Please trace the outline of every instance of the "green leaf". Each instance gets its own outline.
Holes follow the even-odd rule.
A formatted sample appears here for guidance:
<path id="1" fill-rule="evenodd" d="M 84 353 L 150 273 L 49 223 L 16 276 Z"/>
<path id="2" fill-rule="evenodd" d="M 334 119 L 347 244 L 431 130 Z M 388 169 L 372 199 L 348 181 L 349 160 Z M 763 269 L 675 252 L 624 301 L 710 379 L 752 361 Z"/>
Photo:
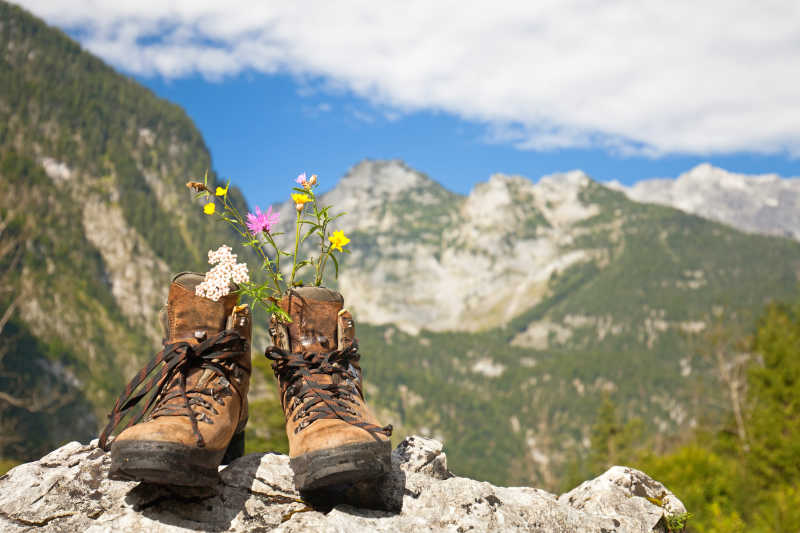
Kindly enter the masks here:
<path id="1" fill-rule="evenodd" d="M 283 310 L 274 303 L 270 301 L 270 304 L 267 309 L 267 311 L 277 316 L 281 320 L 290 324 L 292 321 L 289 315 Z"/>
<path id="2" fill-rule="evenodd" d="M 314 227 L 310 228 L 302 238 L 301 237 L 300 244 L 301 244 L 312 234 L 318 229 L 318 227 L 315 223 Z"/>
<path id="3" fill-rule="evenodd" d="M 334 254 L 329 252 L 330 257 L 333 261 L 335 269 L 335 279 L 338 279 L 339 264 L 337 259 Z"/>

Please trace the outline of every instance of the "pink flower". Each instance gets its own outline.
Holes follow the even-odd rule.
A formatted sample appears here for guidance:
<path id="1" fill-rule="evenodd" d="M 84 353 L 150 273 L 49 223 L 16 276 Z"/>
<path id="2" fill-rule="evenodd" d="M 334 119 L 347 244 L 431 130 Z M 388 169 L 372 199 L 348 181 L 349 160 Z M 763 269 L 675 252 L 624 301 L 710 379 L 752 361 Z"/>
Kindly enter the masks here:
<path id="1" fill-rule="evenodd" d="M 307 182 L 307 178 L 305 173 L 301 173 L 296 179 L 296 183 L 300 184 L 301 186 L 305 186 L 306 182 Z"/>
<path id="2" fill-rule="evenodd" d="M 271 205 L 266 213 L 261 212 L 260 207 L 256 206 L 255 209 L 255 214 L 251 213 L 247 213 L 247 221 L 246 225 L 251 232 L 256 235 L 262 231 L 267 232 L 271 231 L 272 227 L 277 223 L 279 216 L 277 212 L 273 213 Z"/>

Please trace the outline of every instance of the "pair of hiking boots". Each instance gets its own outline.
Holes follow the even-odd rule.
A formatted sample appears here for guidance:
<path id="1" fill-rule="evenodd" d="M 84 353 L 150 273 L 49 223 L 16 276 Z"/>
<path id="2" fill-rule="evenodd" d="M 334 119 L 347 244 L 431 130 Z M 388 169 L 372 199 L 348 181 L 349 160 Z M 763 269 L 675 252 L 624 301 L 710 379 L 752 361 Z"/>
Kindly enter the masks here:
<path id="1" fill-rule="evenodd" d="M 165 335 L 163 348 L 131 381 L 117 401 L 100 438 L 100 447 L 111 452 L 110 478 L 183 486 L 211 486 L 219 482 L 218 467 L 244 454 L 244 431 L 248 417 L 248 393 L 251 371 L 251 315 L 247 305 L 237 305 L 238 296 L 232 293 L 215 302 L 194 293 L 203 276 L 196 273 L 181 273 L 171 283 L 163 320 Z M 353 319 L 339 293 L 321 287 L 302 287 L 289 291 L 279 304 L 293 320 L 286 325 L 272 317 L 270 331 L 274 344 L 265 351 L 278 380 L 290 449 L 290 462 L 298 490 L 311 490 L 378 476 L 390 470 L 390 426 L 381 426 L 365 404 Z M 110 442 L 111 433 L 127 418 L 126 428 Z"/>

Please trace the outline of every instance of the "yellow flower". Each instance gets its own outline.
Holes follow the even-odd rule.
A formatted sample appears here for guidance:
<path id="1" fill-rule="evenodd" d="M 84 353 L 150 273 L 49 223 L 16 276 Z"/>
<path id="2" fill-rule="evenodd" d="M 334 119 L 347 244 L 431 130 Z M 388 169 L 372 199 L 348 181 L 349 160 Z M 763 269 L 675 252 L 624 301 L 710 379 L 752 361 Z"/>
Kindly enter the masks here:
<path id="1" fill-rule="evenodd" d="M 351 240 L 345 236 L 342 230 L 336 230 L 329 238 L 331 244 L 331 248 L 340 251 L 338 252 L 343 252 L 342 246 L 347 245 Z"/>
<path id="2" fill-rule="evenodd" d="M 205 204 L 203 209 L 205 214 L 210 215 L 214 214 L 215 213 L 215 209 L 216 207 L 214 202 L 210 202 Z"/>
<path id="3" fill-rule="evenodd" d="M 291 196 L 293 201 L 297 204 L 304 204 L 312 200 L 310 198 L 307 194 L 296 193 L 293 193 Z"/>
<path id="4" fill-rule="evenodd" d="M 311 198 L 306 194 L 297 193 L 293 193 L 291 196 L 296 205 L 297 210 L 299 211 L 303 209 L 304 204 L 311 201 Z"/>
<path id="5" fill-rule="evenodd" d="M 216 196 L 226 196 L 228 191 L 229 186 L 229 182 L 228 184 L 226 184 L 225 188 L 220 187 L 216 187 L 216 191 L 215 192 Z"/>

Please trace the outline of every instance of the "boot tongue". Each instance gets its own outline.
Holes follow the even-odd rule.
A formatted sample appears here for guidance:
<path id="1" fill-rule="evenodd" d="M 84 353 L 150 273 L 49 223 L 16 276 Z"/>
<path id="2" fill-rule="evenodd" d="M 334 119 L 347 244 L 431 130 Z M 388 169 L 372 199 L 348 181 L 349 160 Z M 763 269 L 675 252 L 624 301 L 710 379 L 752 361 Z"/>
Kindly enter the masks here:
<path id="1" fill-rule="evenodd" d="M 227 325 L 227 320 L 238 300 L 238 295 L 230 294 L 221 298 L 216 303 L 210 299 L 195 295 L 195 287 L 204 280 L 200 273 L 179 273 L 173 280 L 169 290 L 167 310 L 168 316 L 167 324 L 169 329 L 166 333 L 168 342 L 174 342 L 178 340 L 194 340 L 201 341 L 225 329 Z"/>
<path id="2" fill-rule="evenodd" d="M 281 308 L 288 313 L 292 320 L 288 326 L 291 352 L 298 352 L 308 351 L 313 352 L 325 352 L 335 350 L 337 346 L 336 336 L 338 324 L 337 320 L 338 314 L 343 306 L 343 298 L 339 293 L 322 287 L 301 287 L 289 291 L 280 302 Z"/>
<path id="3" fill-rule="evenodd" d="M 230 327 L 237 329 L 241 334 L 248 330 L 250 317 L 248 309 L 242 309 L 232 316 L 233 311 L 238 301 L 238 294 L 230 294 L 216 301 L 196 295 L 195 288 L 205 279 L 201 273 L 183 272 L 174 277 L 170 286 L 167 301 L 166 344 L 183 341 L 196 344 Z M 190 394 L 193 389 L 207 388 L 212 381 L 220 378 L 217 374 L 194 365 L 186 373 L 186 389 Z M 242 357 L 236 362 L 250 373 L 250 348 L 249 343 Z M 184 409 L 184 399 L 179 396 L 162 403 L 163 405 L 180 410 Z M 177 377 L 165 387 L 163 391 L 174 391 L 179 387 Z M 246 322 L 239 323 L 238 319 L 245 317 Z M 231 284 L 232 291 L 238 288 Z"/>

